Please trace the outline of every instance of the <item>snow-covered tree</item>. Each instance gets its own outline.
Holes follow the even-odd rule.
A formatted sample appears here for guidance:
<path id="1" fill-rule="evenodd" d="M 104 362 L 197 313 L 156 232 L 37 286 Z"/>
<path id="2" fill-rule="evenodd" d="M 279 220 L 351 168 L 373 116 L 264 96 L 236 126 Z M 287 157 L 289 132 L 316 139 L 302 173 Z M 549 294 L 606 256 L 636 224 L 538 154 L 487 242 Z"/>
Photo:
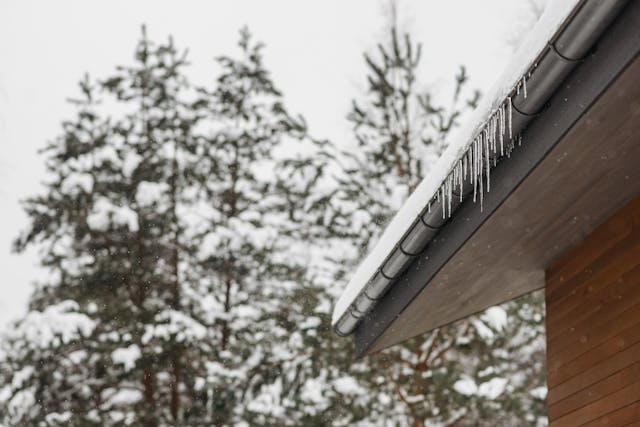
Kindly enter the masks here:
<path id="1" fill-rule="evenodd" d="M 184 238 L 187 225 L 181 213 L 196 203 L 192 189 L 199 187 L 191 172 L 197 163 L 197 140 L 193 131 L 198 119 L 185 96 L 187 85 L 183 72 L 185 60 L 171 42 L 157 45 L 149 41 L 144 33 L 136 48 L 134 66 L 120 67 L 113 76 L 95 84 L 87 78 L 81 82 L 81 98 L 72 102 L 77 106 L 77 117 L 63 123 L 62 134 L 45 149 L 49 178 L 45 194 L 28 199 L 24 205 L 32 223 L 16 242 L 17 251 L 36 245 L 42 253 L 42 263 L 50 272 L 50 281 L 39 284 L 30 301 L 30 314 L 13 329 L 5 351 L 9 372 L 31 370 L 16 389 L 13 375 L 9 394 L 32 392 L 33 404 L 21 413 L 6 412 L 7 422 L 21 424 L 63 421 L 70 425 L 112 425 L 119 424 L 166 425 L 191 417 L 195 375 L 199 367 L 190 361 L 203 358 L 202 343 L 207 341 L 206 327 L 191 315 L 191 285 L 186 274 L 194 263 L 194 242 Z M 58 334 L 35 347 L 31 339 L 38 320 L 46 330 L 51 312 L 60 319 Z M 20 357 L 20 348 L 31 348 L 28 357 Z M 8 398 L 10 408 L 16 396 Z"/>
<path id="2" fill-rule="evenodd" d="M 64 123 L 61 135 L 44 150 L 50 177 L 43 194 L 24 202 L 32 225 L 16 240 L 16 250 L 38 247 L 50 280 L 39 284 L 31 297 L 29 314 L 5 333 L 0 364 L 0 417 L 8 425 L 180 425 L 303 424 L 302 418 L 320 416 L 323 402 L 301 403 L 298 397 L 319 392 L 308 385 L 325 379 L 320 371 L 309 368 L 315 354 L 308 351 L 318 329 L 327 328 L 313 312 L 326 319 L 331 306 L 311 279 L 309 240 L 320 230 L 323 201 L 313 192 L 323 176 L 322 144 L 308 137 L 304 119 L 289 114 L 262 61 L 262 48 L 243 30 L 240 39 L 241 58 L 219 57 L 220 72 L 211 88 L 192 88 L 184 75 L 185 57 L 171 43 L 154 44 L 144 34 L 136 49 L 134 66 L 119 67 L 114 75 L 99 82 L 81 81 L 76 117 Z"/>
<path id="3" fill-rule="evenodd" d="M 200 168 L 205 171 L 203 197 L 210 202 L 202 214 L 196 234 L 199 242 L 198 294 L 208 296 L 198 307 L 201 316 L 217 326 L 207 367 L 208 373 L 201 386 L 213 392 L 214 419 L 220 423 L 233 424 L 244 421 L 254 425 L 300 425 L 300 418 L 314 412 L 300 407 L 299 397 L 313 373 L 304 367 L 310 359 L 309 342 L 322 321 L 313 314 L 326 315 L 329 311 L 328 303 L 322 304 L 317 292 L 321 292 L 310 280 L 311 249 L 309 241 L 317 231 L 322 202 L 314 189 L 322 181 L 326 161 L 322 154 L 323 144 L 308 137 L 305 121 L 288 113 L 283 104 L 282 96 L 262 63 L 262 45 L 253 41 L 244 30 L 239 43 L 242 55 L 239 59 L 219 57 L 221 69 L 213 91 L 202 90 L 199 102 L 203 108 L 205 124 L 212 123 L 203 129 L 204 151 L 200 156 Z"/>

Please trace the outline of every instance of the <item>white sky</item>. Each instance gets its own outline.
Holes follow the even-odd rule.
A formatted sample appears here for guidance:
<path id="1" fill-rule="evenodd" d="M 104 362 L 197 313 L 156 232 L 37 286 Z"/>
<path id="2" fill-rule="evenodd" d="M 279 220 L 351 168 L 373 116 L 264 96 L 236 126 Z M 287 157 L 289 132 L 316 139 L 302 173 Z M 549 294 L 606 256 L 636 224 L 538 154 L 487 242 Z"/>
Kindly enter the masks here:
<path id="1" fill-rule="evenodd" d="M 16 255 L 10 252 L 11 242 L 28 223 L 18 201 L 38 192 L 43 175 L 43 159 L 36 152 L 58 134 L 61 120 L 71 116 L 72 110 L 64 100 L 77 94 L 77 81 L 86 72 L 97 79 L 109 75 L 116 65 L 130 63 L 142 23 L 146 24 L 150 38 L 158 40 L 173 34 L 177 46 L 190 49 L 190 73 L 195 83 L 209 83 L 213 77 L 215 55 L 234 53 L 240 27 L 247 25 L 257 38 L 266 43 L 265 61 L 277 85 L 284 93 L 288 110 L 305 115 L 314 137 L 329 138 L 344 146 L 350 142 L 350 131 L 345 119 L 352 99 L 363 92 L 366 71 L 362 59 L 362 52 L 375 46 L 386 25 L 384 0 L 265 0 L 203 1 L 113 0 L 109 1 L 65 0 L 48 1 L 1 0 L 0 8 L 0 326 L 24 313 L 32 281 L 40 274 L 35 253 Z M 508 61 L 518 42 L 535 20 L 534 5 L 544 4 L 545 0 L 402 0 L 399 5 L 400 22 L 406 24 L 423 44 L 423 80 L 436 89 L 450 83 L 460 64 L 467 66 L 473 88 L 487 89 Z"/>

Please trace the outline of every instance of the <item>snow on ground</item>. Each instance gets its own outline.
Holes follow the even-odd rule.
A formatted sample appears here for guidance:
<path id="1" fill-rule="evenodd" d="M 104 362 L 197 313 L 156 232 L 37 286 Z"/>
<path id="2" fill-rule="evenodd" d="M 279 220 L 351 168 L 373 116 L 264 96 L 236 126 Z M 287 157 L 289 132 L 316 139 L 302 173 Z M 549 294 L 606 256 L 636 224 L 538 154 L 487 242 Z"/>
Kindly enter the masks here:
<path id="1" fill-rule="evenodd" d="M 550 3 L 539 21 L 522 44 L 507 67 L 491 89 L 485 93 L 481 102 L 460 128 L 452 135 L 448 147 L 434 166 L 391 221 L 374 248 L 359 266 L 334 308 L 332 322 L 334 326 L 360 293 L 398 243 L 400 238 L 406 233 L 411 225 L 437 193 L 451 171 L 487 121 L 506 98 L 522 80 L 523 76 L 534 66 L 534 62 L 547 45 L 577 4 L 579 0 L 557 0 Z"/>

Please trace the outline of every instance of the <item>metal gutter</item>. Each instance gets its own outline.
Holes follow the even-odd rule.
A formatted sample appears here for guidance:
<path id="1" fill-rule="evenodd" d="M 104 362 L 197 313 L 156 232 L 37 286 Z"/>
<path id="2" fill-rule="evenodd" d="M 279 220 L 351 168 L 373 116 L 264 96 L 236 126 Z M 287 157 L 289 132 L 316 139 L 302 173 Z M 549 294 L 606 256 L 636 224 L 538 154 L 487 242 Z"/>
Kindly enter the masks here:
<path id="1" fill-rule="evenodd" d="M 520 87 L 504 101 L 509 102 L 510 116 L 509 136 L 504 128 L 500 130 L 500 143 L 503 135 L 513 147 L 516 138 L 527 126 L 532 119 L 543 110 L 547 102 L 569 74 L 584 58 L 597 40 L 626 4 L 627 0 L 585 0 L 576 9 L 561 29 L 549 43 L 548 47 L 539 57 L 534 66 L 526 75 L 523 91 Z M 443 226 L 450 220 L 452 215 L 460 206 L 465 198 L 475 191 L 473 181 L 460 179 L 460 187 L 449 189 L 454 197 L 436 197 L 415 221 L 377 271 L 347 310 L 334 325 L 334 330 L 338 335 L 345 336 L 351 334 L 362 320 L 401 276 L 417 255 L 421 254 L 438 235 Z M 509 146 L 506 151 L 495 149 L 495 153 L 487 164 L 487 174 L 510 154 Z"/>

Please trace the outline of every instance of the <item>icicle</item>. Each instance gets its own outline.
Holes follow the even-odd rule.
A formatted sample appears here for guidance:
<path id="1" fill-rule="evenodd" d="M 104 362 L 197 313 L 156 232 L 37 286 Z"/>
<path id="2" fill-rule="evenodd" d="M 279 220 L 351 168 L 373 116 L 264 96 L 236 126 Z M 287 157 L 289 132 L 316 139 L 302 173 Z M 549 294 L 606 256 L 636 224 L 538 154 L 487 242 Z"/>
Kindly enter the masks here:
<path id="1" fill-rule="evenodd" d="M 498 134 L 497 136 L 498 130 L 498 124 L 497 119 L 498 121 L 497 114 L 494 118 L 492 125 L 492 146 L 494 151 L 497 151 L 497 146 Z"/>
<path id="2" fill-rule="evenodd" d="M 500 145 L 502 145 L 502 137 L 504 125 L 504 110 L 502 105 L 499 110 L 498 119 L 498 141 L 500 141 Z M 497 155 L 498 147 L 498 143 L 496 143 L 496 153 Z"/>
<path id="3" fill-rule="evenodd" d="M 502 111 L 502 124 L 503 134 L 506 135 L 507 122 L 507 118 L 506 113 L 507 115 L 507 110 L 506 103 L 503 103 L 501 107 Z"/>
<path id="4" fill-rule="evenodd" d="M 493 153 L 493 166 L 495 166 L 497 161 L 498 153 L 498 142 L 500 141 L 501 123 L 501 111 L 499 108 L 496 113 L 495 127 L 497 132 L 497 136 L 494 140 L 493 149 L 492 147 Z"/>
<path id="5" fill-rule="evenodd" d="M 513 138 L 512 133 L 512 116 L 513 118 L 512 111 L 512 101 L 511 97 L 508 97 L 507 99 L 508 105 L 508 123 L 509 133 L 509 137 L 510 141 Z"/>
<path id="6" fill-rule="evenodd" d="M 452 211 L 452 198 L 453 182 L 452 175 L 449 175 L 448 184 L 448 189 L 447 193 L 449 214 L 449 217 L 451 217 Z"/>
<path id="7" fill-rule="evenodd" d="M 501 123 L 500 110 L 499 108 L 496 112 L 496 123 L 495 125 L 496 131 L 494 143 L 494 153 L 497 154 L 498 150 L 498 146 L 500 141 Z M 493 157 L 497 157 L 497 155 Z"/>
<path id="8" fill-rule="evenodd" d="M 491 116 L 491 118 L 487 124 L 486 131 L 487 129 L 487 136 L 482 143 L 482 148 L 484 151 L 484 142 L 487 141 L 489 142 L 489 145 L 492 145 L 491 135 L 493 134 L 493 122 L 495 118 L 495 116 Z"/>
<path id="9" fill-rule="evenodd" d="M 495 123 L 496 130 L 496 134 L 495 149 L 496 153 L 498 152 L 498 148 L 500 137 L 500 135 L 502 124 L 501 109 L 497 109 L 499 110 L 496 113 L 496 125 Z"/>
<path id="10" fill-rule="evenodd" d="M 474 191 L 473 196 L 473 201 L 475 204 L 476 200 L 477 187 L 476 170 L 476 143 L 477 139 L 474 139 L 473 143 L 472 144 L 472 157 L 470 175 L 471 173 L 471 178 L 473 182 Z"/>
<path id="11" fill-rule="evenodd" d="M 480 201 L 481 211 L 482 213 L 483 205 L 483 179 L 482 175 L 483 161 L 482 157 L 483 153 L 482 142 L 482 137 L 478 146 L 478 170 L 479 188 L 479 195 Z M 484 139 L 486 140 L 486 134 Z"/>
<path id="12" fill-rule="evenodd" d="M 449 193 L 450 181 L 451 175 L 449 174 L 445 180 L 444 191 L 443 207 L 443 211 L 444 217 L 447 217 L 447 212 L 449 208 L 449 202 L 450 198 Z"/>
<path id="13" fill-rule="evenodd" d="M 463 155 L 462 164 L 463 162 L 463 168 L 462 172 L 463 174 L 463 178 L 466 179 L 467 177 L 467 166 L 468 152 Z"/>
<path id="14" fill-rule="evenodd" d="M 496 153 L 498 152 L 498 138 L 496 138 L 496 132 L 499 132 L 500 116 L 499 109 L 498 111 L 494 117 L 493 122 L 493 152 Z"/>
<path id="15" fill-rule="evenodd" d="M 496 118 L 495 113 L 491 118 L 490 122 L 489 123 L 489 131 L 490 137 L 488 145 L 490 145 L 491 150 L 494 150 L 495 140 L 494 136 L 495 130 L 495 122 Z"/>
<path id="16" fill-rule="evenodd" d="M 500 121 L 499 119 L 500 124 L 499 128 L 500 128 L 499 132 L 500 146 L 500 155 L 503 156 L 504 154 L 504 136 L 503 138 L 504 132 L 504 106 L 503 104 L 500 108 L 500 117 L 499 115 Z"/>
<path id="17" fill-rule="evenodd" d="M 472 163 L 473 159 L 472 154 L 472 146 L 468 148 L 467 155 L 467 159 L 468 159 L 467 163 L 467 167 L 469 175 L 469 181 L 472 182 Z"/>
<path id="18" fill-rule="evenodd" d="M 467 178 L 469 185 L 473 185 L 473 203 L 480 199 L 480 209 L 483 211 L 485 182 L 486 178 L 486 191 L 490 193 L 490 174 L 492 166 L 496 167 L 499 158 L 505 156 L 509 157 L 516 145 L 515 138 L 519 147 L 522 143 L 522 134 L 513 135 L 513 91 L 488 119 L 484 127 L 471 142 L 464 153 L 450 171 L 433 198 L 428 203 L 427 209 L 430 213 L 431 203 L 440 203 L 444 220 L 452 215 L 453 199 L 456 185 L 459 189 L 459 201 L 463 202 L 463 189 Z M 514 88 L 516 96 L 522 91 L 525 98 L 527 97 L 527 80 L 530 76 L 530 73 L 521 78 Z M 508 140 L 506 136 L 508 130 Z"/>
<path id="19" fill-rule="evenodd" d="M 453 183 L 454 189 L 457 184 L 458 184 L 460 169 L 460 160 L 458 160 L 455 165 L 453 171 L 454 171 L 453 176 Z"/>
<path id="20" fill-rule="evenodd" d="M 459 199 L 461 203 L 463 199 L 463 182 L 464 178 L 462 173 L 463 169 L 463 160 L 459 161 L 459 169 L 460 171 L 458 175 L 459 183 Z"/>
<path id="21" fill-rule="evenodd" d="M 459 171 L 459 163 L 460 161 L 458 160 L 455 165 L 453 169 L 453 176 L 454 182 L 457 182 L 457 179 Z"/>
<path id="22" fill-rule="evenodd" d="M 486 168 L 487 188 L 487 192 L 491 191 L 490 190 L 490 162 L 489 149 L 489 145 L 487 141 L 485 145 L 486 164 Z M 495 135 L 494 137 L 494 144 L 495 142 Z"/>
<path id="23" fill-rule="evenodd" d="M 482 133 L 478 138 L 476 145 L 475 162 L 475 173 L 476 179 L 475 177 L 478 187 L 478 196 L 481 196 L 481 191 L 480 189 L 481 183 L 479 179 L 481 172 L 481 153 Z"/>

